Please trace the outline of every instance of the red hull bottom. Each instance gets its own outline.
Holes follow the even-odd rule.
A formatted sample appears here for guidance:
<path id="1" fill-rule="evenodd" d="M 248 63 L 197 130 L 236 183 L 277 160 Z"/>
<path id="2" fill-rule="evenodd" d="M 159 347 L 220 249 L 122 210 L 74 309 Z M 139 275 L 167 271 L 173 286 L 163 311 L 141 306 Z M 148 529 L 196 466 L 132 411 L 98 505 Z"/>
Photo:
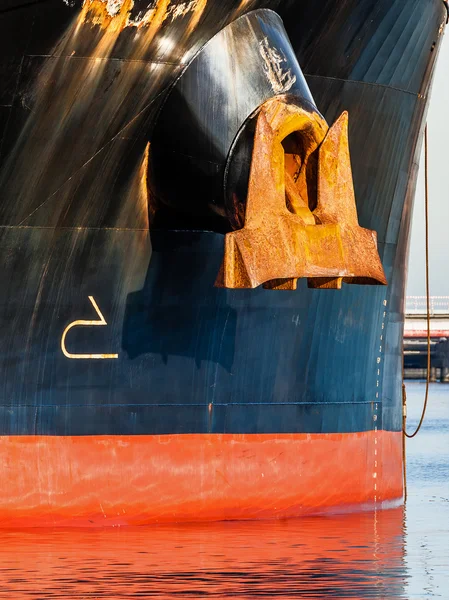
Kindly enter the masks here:
<path id="1" fill-rule="evenodd" d="M 2 476 L 0 495 L 0 527 L 45 526 L 116 526 L 166 522 L 282 518 L 400 504 L 403 493 L 401 432 L 369 431 L 358 433 L 336 434 L 224 434 L 199 434 L 152 436 L 90 436 L 70 437 L 36 436 L 0 436 L 0 461 Z"/>

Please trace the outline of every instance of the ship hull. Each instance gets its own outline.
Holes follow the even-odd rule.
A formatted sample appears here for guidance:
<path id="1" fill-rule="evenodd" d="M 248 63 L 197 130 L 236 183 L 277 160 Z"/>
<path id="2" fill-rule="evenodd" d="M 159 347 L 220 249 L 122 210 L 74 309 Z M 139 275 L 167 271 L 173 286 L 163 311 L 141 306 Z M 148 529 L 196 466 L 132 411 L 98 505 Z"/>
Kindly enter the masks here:
<path id="1" fill-rule="evenodd" d="M 79 0 L 11 4 L 0 15 L 0 28 L 7 40 L 0 61 L 5 76 L 0 81 L 1 190 L 0 207 L 0 471 L 0 525 L 5 526 L 99 526 L 199 520 L 276 518 L 393 506 L 402 500 L 402 412 L 401 377 L 404 288 L 408 241 L 418 160 L 432 72 L 447 13 L 441 0 L 364 0 L 243 3 L 239 0 L 189 3 L 143 27 L 101 23 L 104 13 L 89 16 Z M 171 86 L 211 37 L 252 7 L 278 10 L 318 110 L 332 124 L 344 109 L 349 112 L 349 142 L 359 225 L 377 232 L 378 248 L 389 286 L 343 286 L 342 290 L 311 290 L 301 279 L 296 290 L 227 290 L 213 287 L 223 259 L 224 232 L 197 226 L 152 228 L 148 179 L 149 141 Z M 191 114 L 193 126 L 208 101 L 208 120 L 214 120 L 225 104 L 212 79 Z M 222 66 L 232 88 L 235 60 L 246 61 L 237 51 Z M 209 165 L 212 178 L 217 166 L 201 155 L 203 171 Z"/>
<path id="2" fill-rule="evenodd" d="M 78 526 L 87 527 L 137 525 L 168 522 L 282 518 L 396 506 L 402 501 L 401 432 L 368 431 L 360 433 L 336 434 L 201 434 L 150 436 L 7 436 L 0 438 L 3 483 L 0 495 L 1 516 L 0 526 L 15 527 Z"/>

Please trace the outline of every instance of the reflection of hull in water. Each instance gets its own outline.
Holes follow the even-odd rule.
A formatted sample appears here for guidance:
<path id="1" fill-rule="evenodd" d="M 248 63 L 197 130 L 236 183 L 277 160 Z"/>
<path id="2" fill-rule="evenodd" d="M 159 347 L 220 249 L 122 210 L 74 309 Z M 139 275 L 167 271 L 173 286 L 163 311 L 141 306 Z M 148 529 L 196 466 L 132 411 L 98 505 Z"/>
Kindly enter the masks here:
<path id="1" fill-rule="evenodd" d="M 1 460 L 8 484 L 0 493 L 0 516 L 5 524 L 108 524 L 175 519 L 285 516 L 360 505 L 381 505 L 401 500 L 401 359 L 404 268 L 420 135 L 435 51 L 445 11 L 440 1 L 417 2 L 349 2 L 343 7 L 305 2 L 221 3 L 197 2 L 184 16 L 160 18 L 140 27 L 101 26 L 80 20 L 80 9 L 55 0 L 0 13 L 0 29 L 6 33 L 21 25 L 1 63 L 8 76 L 3 79 L 0 239 L 2 262 L 0 301 L 2 395 L 0 401 Z M 213 288 L 223 252 L 223 235 L 217 231 L 153 231 L 149 240 L 146 145 L 169 84 L 204 43 L 242 11 L 263 5 L 279 10 L 317 106 L 331 124 L 344 108 L 349 111 L 352 164 L 360 225 L 377 231 L 380 254 L 389 284 L 388 288 L 347 286 L 341 291 L 310 290 L 301 281 L 297 291 L 231 290 Z M 60 338 L 69 324 L 82 319 L 95 321 L 103 327 L 72 327 L 65 339 L 68 354 L 118 354 L 118 358 L 72 360 L 62 353 Z M 87 296 L 93 297 L 106 322 L 102 324 Z"/>
<path id="2" fill-rule="evenodd" d="M 37 587 L 47 596 L 70 593 L 71 586 L 76 586 L 76 594 L 97 597 L 156 597 L 173 598 L 185 595 L 189 591 L 196 597 L 211 594 L 211 588 L 216 596 L 239 598 L 259 596 L 290 598 L 304 597 L 315 598 L 330 596 L 341 598 L 399 598 L 407 595 L 406 583 L 410 575 L 410 566 L 405 563 L 404 548 L 403 509 L 399 508 L 382 512 L 319 518 L 315 517 L 292 521 L 245 523 L 239 522 L 174 525 L 161 525 L 153 528 L 137 527 L 90 530 L 48 530 L 3 532 L 5 542 L 0 549 L 2 565 L 11 574 L 3 583 L 4 593 L 18 600 L 28 597 Z M 64 581 L 61 583 L 61 563 L 64 564 Z"/>

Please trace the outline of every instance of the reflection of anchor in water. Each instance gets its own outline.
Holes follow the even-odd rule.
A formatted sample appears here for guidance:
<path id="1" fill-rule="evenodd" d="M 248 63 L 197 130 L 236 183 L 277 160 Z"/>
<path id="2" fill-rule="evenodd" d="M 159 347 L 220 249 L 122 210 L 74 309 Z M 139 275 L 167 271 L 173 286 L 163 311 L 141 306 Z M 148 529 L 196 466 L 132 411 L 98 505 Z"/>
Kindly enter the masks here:
<path id="1" fill-rule="evenodd" d="M 92 296 L 88 297 L 100 319 L 101 320 L 77 320 L 69 324 L 65 329 L 61 338 L 61 348 L 63 353 L 67 358 L 74 359 L 114 359 L 118 358 L 118 354 L 74 354 L 67 351 L 65 341 L 66 336 L 69 330 L 77 326 L 106 326 L 107 323 L 97 304 Z"/>
<path id="2" fill-rule="evenodd" d="M 266 102 L 261 108 L 257 120 L 243 228 L 226 234 L 224 259 L 216 283 L 218 287 L 237 288 L 254 288 L 261 284 L 270 289 L 296 289 L 297 277 L 307 277 L 309 287 L 340 289 L 342 282 L 364 284 L 387 284 L 378 252 L 376 232 L 359 227 L 354 194 L 347 131 L 348 117 L 345 111 L 329 129 L 322 117 L 278 98 Z"/>

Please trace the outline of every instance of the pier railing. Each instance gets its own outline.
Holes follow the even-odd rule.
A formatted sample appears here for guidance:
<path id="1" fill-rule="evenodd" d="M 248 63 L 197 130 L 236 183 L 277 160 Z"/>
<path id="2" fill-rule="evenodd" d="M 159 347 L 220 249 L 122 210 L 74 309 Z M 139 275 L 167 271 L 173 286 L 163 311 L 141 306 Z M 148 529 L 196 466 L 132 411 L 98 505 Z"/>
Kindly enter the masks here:
<path id="1" fill-rule="evenodd" d="M 405 310 L 406 315 L 425 315 L 427 312 L 427 303 L 426 296 L 407 296 Z M 430 312 L 431 316 L 442 315 L 449 315 L 449 296 L 430 296 Z"/>
<path id="2" fill-rule="evenodd" d="M 406 379 L 425 379 L 427 375 L 427 300 L 425 296 L 407 296 L 405 310 L 406 316 L 404 334 L 404 375 Z M 431 340 L 430 344 L 431 364 L 430 377 L 431 381 L 440 381 L 449 383 L 449 324 L 449 296 L 431 296 L 430 301 L 430 330 Z"/>

